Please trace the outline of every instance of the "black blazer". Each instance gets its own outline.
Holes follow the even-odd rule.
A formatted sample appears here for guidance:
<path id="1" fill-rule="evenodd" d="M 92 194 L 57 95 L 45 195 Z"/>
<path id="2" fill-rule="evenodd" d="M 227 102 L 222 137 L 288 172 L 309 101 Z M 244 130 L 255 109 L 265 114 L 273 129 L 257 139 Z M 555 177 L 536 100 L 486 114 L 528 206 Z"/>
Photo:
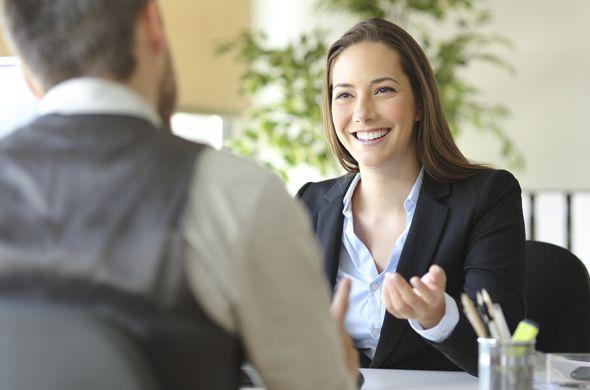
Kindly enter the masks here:
<path id="1" fill-rule="evenodd" d="M 493 300 L 501 304 L 511 331 L 524 316 L 525 238 L 520 186 L 512 174 L 502 170 L 485 170 L 465 180 L 452 183 L 439 183 L 425 173 L 412 224 L 396 270 L 407 279 L 415 275 L 423 276 L 431 264 L 439 264 L 447 274 L 447 293 L 457 301 L 460 314 L 459 322 L 449 337 L 441 343 L 428 342 L 412 330 L 407 320 L 400 320 L 386 312 L 377 348 L 372 362 L 361 353 L 361 367 L 443 370 L 462 370 L 477 375 L 477 346 L 476 335 L 462 311 L 459 295 L 464 291 L 474 298 L 477 291 L 484 288 L 489 292 Z M 297 194 L 311 214 L 314 229 L 323 249 L 325 258 L 325 271 L 333 288 L 335 284 L 340 254 L 343 223 L 343 198 L 354 176 L 348 173 L 342 177 L 317 183 L 306 183 Z"/>

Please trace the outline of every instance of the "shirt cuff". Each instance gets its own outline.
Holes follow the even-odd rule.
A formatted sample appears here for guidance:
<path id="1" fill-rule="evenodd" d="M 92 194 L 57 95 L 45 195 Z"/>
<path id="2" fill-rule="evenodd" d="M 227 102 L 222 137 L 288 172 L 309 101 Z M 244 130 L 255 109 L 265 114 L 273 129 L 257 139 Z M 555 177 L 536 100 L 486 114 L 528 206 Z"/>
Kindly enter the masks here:
<path id="1" fill-rule="evenodd" d="M 428 340 L 439 343 L 443 341 L 449 337 L 459 321 L 459 314 L 457 305 L 454 299 L 445 292 L 445 313 L 442 319 L 436 326 L 426 330 L 421 326 L 417 320 L 409 320 L 410 325 L 419 335 Z"/>

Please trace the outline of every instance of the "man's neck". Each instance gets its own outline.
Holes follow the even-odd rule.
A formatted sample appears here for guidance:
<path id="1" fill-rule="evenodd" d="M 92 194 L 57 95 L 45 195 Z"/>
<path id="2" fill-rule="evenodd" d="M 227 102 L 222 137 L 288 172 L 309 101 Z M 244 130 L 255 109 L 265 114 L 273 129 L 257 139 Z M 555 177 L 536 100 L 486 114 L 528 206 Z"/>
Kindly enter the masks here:
<path id="1" fill-rule="evenodd" d="M 115 114 L 133 116 L 145 119 L 158 127 L 162 127 L 162 121 L 155 109 L 141 94 L 121 83 L 115 82 L 102 78 L 76 78 L 64 82 L 49 90 L 39 105 L 40 114 L 50 114 L 54 113 L 66 115 L 87 114 Z"/>

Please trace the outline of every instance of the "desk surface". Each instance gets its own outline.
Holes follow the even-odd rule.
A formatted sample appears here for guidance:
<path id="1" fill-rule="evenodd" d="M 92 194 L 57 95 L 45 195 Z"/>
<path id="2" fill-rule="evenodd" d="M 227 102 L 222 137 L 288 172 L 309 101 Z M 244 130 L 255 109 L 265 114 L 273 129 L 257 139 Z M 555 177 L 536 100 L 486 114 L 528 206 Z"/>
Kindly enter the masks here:
<path id="1" fill-rule="evenodd" d="M 360 369 L 366 381 L 361 390 L 392 390 L 397 389 L 420 390 L 428 390 L 432 389 L 443 390 L 473 390 L 478 388 L 478 379 L 464 372 L 421 371 L 415 370 L 392 370 L 370 369 Z"/>
<path id="2" fill-rule="evenodd" d="M 395 390 L 399 389 L 410 390 L 476 390 L 478 387 L 478 379 L 464 372 L 429 371 L 409 370 L 361 369 L 365 382 L 361 390 Z M 245 387 L 241 390 L 265 390 L 261 387 Z"/>
<path id="3" fill-rule="evenodd" d="M 406 370 L 378 369 L 360 369 L 366 381 L 360 390 L 396 390 L 400 389 L 409 390 L 478 390 L 478 378 L 472 376 L 464 372 L 434 371 Z M 550 388 L 544 382 L 545 371 L 538 368 L 535 372 L 534 390 L 545 390 Z M 264 388 L 250 388 L 242 388 L 242 390 L 264 390 Z"/>

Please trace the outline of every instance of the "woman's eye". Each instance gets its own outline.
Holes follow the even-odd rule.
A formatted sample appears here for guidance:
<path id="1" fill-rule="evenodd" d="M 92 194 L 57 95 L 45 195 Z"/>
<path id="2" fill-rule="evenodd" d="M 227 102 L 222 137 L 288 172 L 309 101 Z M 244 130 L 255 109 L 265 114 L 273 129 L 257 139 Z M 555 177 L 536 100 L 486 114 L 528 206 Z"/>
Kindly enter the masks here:
<path id="1" fill-rule="evenodd" d="M 383 87 L 379 87 L 375 92 L 375 94 L 379 94 L 391 92 L 395 92 L 395 90 L 394 89 L 390 87 L 385 87 L 385 86 Z"/>
<path id="2" fill-rule="evenodd" d="M 335 97 L 335 99 L 345 99 L 351 97 L 351 94 L 350 94 L 346 92 L 340 92 L 342 93 L 338 93 Z"/>

